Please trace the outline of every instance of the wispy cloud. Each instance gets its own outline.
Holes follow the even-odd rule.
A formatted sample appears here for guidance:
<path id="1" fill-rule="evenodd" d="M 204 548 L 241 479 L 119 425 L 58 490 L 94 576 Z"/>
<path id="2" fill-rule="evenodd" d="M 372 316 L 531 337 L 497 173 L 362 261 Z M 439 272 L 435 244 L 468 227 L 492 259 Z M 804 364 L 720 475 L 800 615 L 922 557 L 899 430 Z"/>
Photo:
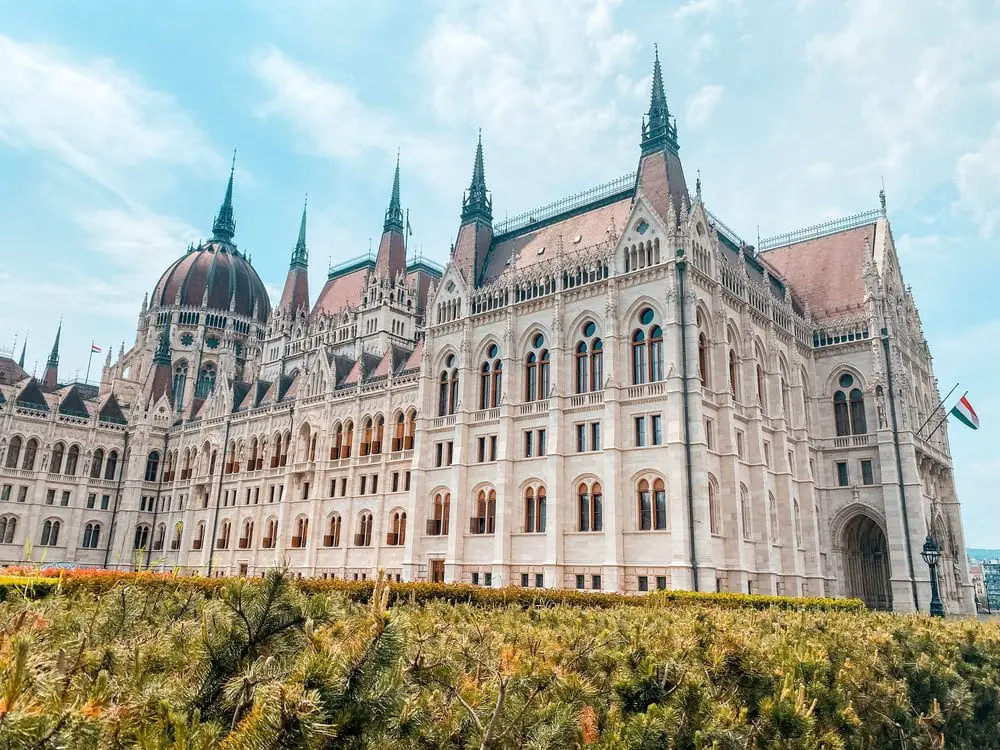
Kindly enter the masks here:
<path id="1" fill-rule="evenodd" d="M 688 99 L 686 110 L 686 124 L 694 128 L 698 128 L 709 120 L 723 96 L 724 88 L 720 85 L 705 85 Z"/>
<path id="2" fill-rule="evenodd" d="M 170 95 L 149 88 L 105 58 L 76 63 L 59 49 L 19 42 L 0 33 L 0 139 L 17 149 L 37 151 L 64 164 L 131 203 L 135 169 L 145 167 L 153 171 L 168 165 L 179 165 L 192 169 L 221 169 L 221 162 L 189 117 L 182 112 Z"/>

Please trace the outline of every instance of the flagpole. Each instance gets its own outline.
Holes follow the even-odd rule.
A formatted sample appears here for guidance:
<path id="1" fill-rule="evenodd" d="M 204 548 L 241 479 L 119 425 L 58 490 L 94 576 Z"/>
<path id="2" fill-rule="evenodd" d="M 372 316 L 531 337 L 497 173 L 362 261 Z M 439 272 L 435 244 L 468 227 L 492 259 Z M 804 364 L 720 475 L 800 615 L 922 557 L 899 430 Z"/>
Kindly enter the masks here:
<path id="1" fill-rule="evenodd" d="M 932 431 L 928 435 L 924 440 L 929 442 L 930 438 L 937 432 L 946 420 L 950 412 L 946 410 L 945 414 Z M 968 392 L 966 391 L 961 398 L 965 398 Z"/>
<path id="2" fill-rule="evenodd" d="M 90 349 L 90 353 L 88 359 L 88 364 L 85 379 L 85 383 L 89 382 L 89 375 L 91 367 L 91 364 L 93 353 L 94 342 L 92 340 L 92 344 Z"/>
<path id="3" fill-rule="evenodd" d="M 940 402 L 936 408 L 932 411 L 924 422 L 916 432 L 915 434 L 919 436 L 925 426 L 929 423 L 936 413 L 937 409 L 942 408 L 948 399 L 960 384 L 957 382 L 948 393 Z"/>

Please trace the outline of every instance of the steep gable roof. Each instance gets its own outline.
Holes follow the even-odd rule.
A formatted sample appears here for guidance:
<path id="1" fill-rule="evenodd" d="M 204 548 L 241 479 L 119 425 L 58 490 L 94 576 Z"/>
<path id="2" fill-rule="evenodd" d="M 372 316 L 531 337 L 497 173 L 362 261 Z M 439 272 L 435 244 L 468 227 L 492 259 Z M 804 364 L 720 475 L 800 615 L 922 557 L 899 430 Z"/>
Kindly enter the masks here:
<path id="1" fill-rule="evenodd" d="M 119 403 L 114 393 L 110 393 L 101 408 L 99 414 L 99 421 L 125 425 L 127 421 Z"/>
<path id="2" fill-rule="evenodd" d="M 41 384 L 35 378 L 31 378 L 17 395 L 15 401 L 16 405 L 43 411 L 49 411 L 49 407 L 41 388 Z"/>
<path id="3" fill-rule="evenodd" d="M 90 414 L 78 388 L 74 385 L 69 388 L 58 407 L 58 412 L 61 414 L 78 417 L 89 418 Z"/>
<path id="4" fill-rule="evenodd" d="M 865 261 L 871 258 L 876 226 L 873 222 L 813 238 L 767 249 L 760 254 L 761 258 L 774 268 L 787 282 L 792 292 L 808 306 L 811 313 L 817 320 L 832 319 L 861 308 L 865 299 L 865 287 L 862 272 Z"/>

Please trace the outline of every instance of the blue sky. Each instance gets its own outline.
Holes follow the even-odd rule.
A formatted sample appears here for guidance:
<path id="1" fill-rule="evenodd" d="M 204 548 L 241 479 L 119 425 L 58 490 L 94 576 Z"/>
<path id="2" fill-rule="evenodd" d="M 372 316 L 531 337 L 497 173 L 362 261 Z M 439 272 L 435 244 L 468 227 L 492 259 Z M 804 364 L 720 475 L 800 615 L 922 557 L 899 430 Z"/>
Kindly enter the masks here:
<path id="1" fill-rule="evenodd" d="M 882 178 L 906 281 L 914 288 L 943 393 L 959 380 L 984 420 L 978 434 L 952 425 L 952 442 L 968 544 L 1000 546 L 996 478 L 1000 473 L 1000 403 L 995 374 L 1000 366 L 1000 316 L 994 303 L 1000 228 L 1000 11 L 991 0 L 882 0 L 755 2 L 732 0 L 485 0 L 481 2 L 248 2 L 239 3 L 100 1 L 85 4 L 37 0 L 0 6 L 0 346 L 30 330 L 26 367 L 43 366 L 60 315 L 64 316 L 62 374 L 85 370 L 90 339 L 105 347 L 131 340 L 142 295 L 189 242 L 210 234 L 233 146 L 239 146 L 235 197 L 237 237 L 273 293 L 281 289 L 305 193 L 309 193 L 310 286 L 317 293 L 328 265 L 364 253 L 380 232 L 397 147 L 401 152 L 403 202 L 411 211 L 412 247 L 443 263 L 456 232 L 462 190 L 468 185 L 477 128 L 483 129 L 487 176 L 497 216 L 512 215 L 631 171 L 637 163 L 640 116 L 647 106 L 653 42 L 659 44 L 670 106 L 677 116 L 683 161 L 692 179 L 700 168 L 707 205 L 748 240 L 874 207 Z"/>

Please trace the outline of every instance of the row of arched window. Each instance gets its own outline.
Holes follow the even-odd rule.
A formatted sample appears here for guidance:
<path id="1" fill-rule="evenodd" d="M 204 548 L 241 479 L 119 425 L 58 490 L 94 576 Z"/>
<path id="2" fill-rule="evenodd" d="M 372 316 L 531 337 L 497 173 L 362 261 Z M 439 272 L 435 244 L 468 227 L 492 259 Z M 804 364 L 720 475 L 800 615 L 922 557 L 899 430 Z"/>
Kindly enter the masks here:
<path id="1" fill-rule="evenodd" d="M 172 394 L 175 407 L 179 412 L 183 407 L 188 375 L 188 364 L 186 360 L 179 360 L 173 367 L 173 375 Z M 216 380 L 216 365 L 211 362 L 206 362 L 201 365 L 195 387 L 194 397 L 204 399 L 213 391 Z"/>
<path id="2" fill-rule="evenodd" d="M 664 376 L 662 327 L 655 321 L 655 312 L 647 306 L 638 313 L 636 326 L 631 335 L 631 376 L 633 384 L 643 384 L 662 380 Z M 603 342 L 595 321 L 587 321 L 582 324 L 574 350 L 574 391 L 579 394 L 601 390 L 604 386 Z M 544 334 L 537 333 L 532 336 L 529 349 L 523 361 L 523 397 L 526 402 L 542 400 L 549 396 L 551 356 Z M 479 368 L 479 409 L 495 408 L 501 403 L 503 365 L 499 348 L 496 344 L 490 344 Z M 457 411 L 459 396 L 459 372 L 455 354 L 449 354 L 439 375 L 438 416 L 452 415 Z"/>
<path id="3" fill-rule="evenodd" d="M 48 547 L 58 546 L 62 523 L 59 519 L 46 519 L 42 524 L 39 539 L 39 546 Z M 2 515 L 0 519 L 0 543 L 7 544 L 14 544 L 18 518 L 12 515 Z M 96 522 L 90 522 L 85 524 L 81 547 L 90 549 L 98 547 L 100 540 L 101 524 Z"/>
<path id="4" fill-rule="evenodd" d="M 6 454 L 5 467 L 13 469 L 35 470 L 40 444 L 38 438 L 31 438 L 26 441 L 16 435 L 11 438 Z M 67 451 L 65 443 L 59 442 L 53 446 L 48 470 L 49 474 L 61 474 L 75 477 L 78 467 L 81 448 L 77 445 L 71 445 Z M 94 451 L 90 471 L 90 478 L 103 478 L 112 480 L 117 478 L 119 454 L 116 449 L 106 453 L 104 448 L 98 448 Z"/>
<path id="5" fill-rule="evenodd" d="M 367 417 L 362 421 L 361 441 L 359 445 L 359 456 L 380 455 L 385 450 L 385 419 L 379 414 L 372 417 Z M 388 447 L 391 452 L 413 449 L 416 430 L 416 412 L 412 409 L 405 414 L 399 411 L 396 415 Z M 349 458 L 352 454 L 354 435 L 354 423 L 350 419 L 342 423 L 336 422 L 333 429 L 333 443 L 330 453 L 330 459 Z"/>

